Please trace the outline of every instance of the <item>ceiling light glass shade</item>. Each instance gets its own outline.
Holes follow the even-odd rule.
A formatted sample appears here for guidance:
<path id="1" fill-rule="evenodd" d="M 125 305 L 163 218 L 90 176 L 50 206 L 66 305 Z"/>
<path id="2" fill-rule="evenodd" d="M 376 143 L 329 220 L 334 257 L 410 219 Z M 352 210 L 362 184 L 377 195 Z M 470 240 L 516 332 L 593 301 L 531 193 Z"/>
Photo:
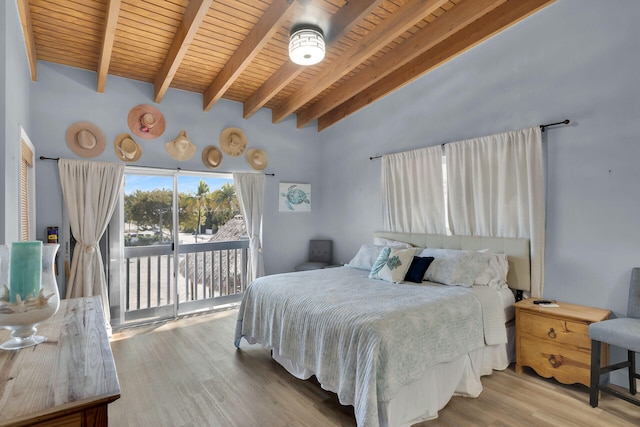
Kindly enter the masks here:
<path id="1" fill-rule="evenodd" d="M 301 65 L 311 65 L 321 62 L 325 55 L 325 44 L 322 31 L 319 27 L 313 26 L 297 27 L 291 32 L 289 44 L 289 55 L 291 60 L 295 63 Z"/>

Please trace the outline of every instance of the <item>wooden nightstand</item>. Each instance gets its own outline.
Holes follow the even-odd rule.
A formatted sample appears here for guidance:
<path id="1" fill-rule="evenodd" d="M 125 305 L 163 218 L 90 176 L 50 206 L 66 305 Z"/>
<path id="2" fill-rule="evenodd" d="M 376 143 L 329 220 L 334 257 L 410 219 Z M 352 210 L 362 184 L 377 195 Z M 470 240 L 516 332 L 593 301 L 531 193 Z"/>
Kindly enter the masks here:
<path id="1" fill-rule="evenodd" d="M 560 382 L 567 384 L 579 383 L 588 387 L 590 383 L 591 340 L 588 335 L 588 324 L 608 319 L 610 314 L 609 310 L 595 308 L 558 302 L 559 307 L 541 307 L 532 303 L 536 298 L 530 298 L 514 304 L 516 311 L 516 373 L 521 373 L 524 365 L 532 368 L 540 375 L 547 378 L 553 377 Z M 606 366 L 608 362 L 608 346 L 603 344 L 601 356 L 601 366 Z"/>

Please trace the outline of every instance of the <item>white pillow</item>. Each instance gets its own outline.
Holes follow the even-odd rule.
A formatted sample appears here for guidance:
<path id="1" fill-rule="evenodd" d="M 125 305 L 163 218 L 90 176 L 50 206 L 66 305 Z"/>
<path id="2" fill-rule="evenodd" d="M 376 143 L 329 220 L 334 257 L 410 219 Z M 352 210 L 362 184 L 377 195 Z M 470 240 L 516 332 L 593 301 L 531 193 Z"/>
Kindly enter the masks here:
<path id="1" fill-rule="evenodd" d="M 414 247 L 412 244 L 395 240 L 379 237 L 374 237 L 374 241 L 373 244 L 376 245 L 380 245 L 389 247 L 394 248 L 410 248 Z"/>
<path id="2" fill-rule="evenodd" d="M 447 285 L 469 287 L 473 286 L 475 279 L 478 275 L 487 266 L 490 256 L 489 254 L 466 250 L 425 248 L 418 256 L 422 257 L 429 256 L 434 257 L 434 261 L 430 265 L 425 274 L 425 280 L 439 283 Z"/>
<path id="3" fill-rule="evenodd" d="M 485 267 L 474 280 L 474 285 L 487 286 L 499 289 L 508 287 L 507 283 L 508 265 L 508 259 L 506 254 L 500 253 L 492 253 L 490 249 L 486 249 L 478 252 L 489 254 L 489 259 Z"/>
<path id="4" fill-rule="evenodd" d="M 406 274 L 410 266 L 416 252 L 416 248 L 405 249 L 399 248 L 388 248 L 388 247 L 383 250 L 374 264 L 370 273 L 369 278 L 383 280 L 394 283 L 399 283 L 403 282 Z"/>
<path id="5" fill-rule="evenodd" d="M 380 254 L 384 246 L 369 244 L 363 244 L 357 253 L 351 261 L 346 265 L 353 268 L 365 270 L 370 270 Z"/>

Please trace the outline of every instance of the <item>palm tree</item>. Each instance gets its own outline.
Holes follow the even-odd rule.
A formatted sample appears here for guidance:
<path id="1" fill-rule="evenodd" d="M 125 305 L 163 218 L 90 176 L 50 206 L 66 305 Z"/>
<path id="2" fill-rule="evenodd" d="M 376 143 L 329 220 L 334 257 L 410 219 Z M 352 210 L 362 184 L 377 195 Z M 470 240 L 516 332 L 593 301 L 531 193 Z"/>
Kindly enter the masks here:
<path id="1" fill-rule="evenodd" d="M 201 232 L 201 227 L 204 223 L 207 212 L 215 208 L 215 204 L 212 200 L 209 187 L 204 180 L 200 180 L 197 190 L 196 195 L 188 197 L 186 200 L 186 211 L 189 216 L 195 217 L 195 240 L 197 243 L 198 236 Z"/>
<path id="2" fill-rule="evenodd" d="M 227 182 L 219 189 L 214 191 L 211 198 L 214 203 L 214 207 L 213 211 L 216 217 L 216 225 L 221 226 L 240 212 L 240 209 L 234 185 Z"/>

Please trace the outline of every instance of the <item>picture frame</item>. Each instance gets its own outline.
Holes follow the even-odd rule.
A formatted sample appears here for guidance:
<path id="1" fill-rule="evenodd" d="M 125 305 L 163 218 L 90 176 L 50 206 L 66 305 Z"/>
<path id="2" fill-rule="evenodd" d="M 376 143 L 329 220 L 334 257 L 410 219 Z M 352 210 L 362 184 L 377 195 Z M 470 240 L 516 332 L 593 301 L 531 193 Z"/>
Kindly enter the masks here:
<path id="1" fill-rule="evenodd" d="M 278 193 L 279 203 L 278 202 L 280 212 L 311 212 L 311 185 L 303 183 L 295 183 L 279 182 L 279 189 Z"/>

